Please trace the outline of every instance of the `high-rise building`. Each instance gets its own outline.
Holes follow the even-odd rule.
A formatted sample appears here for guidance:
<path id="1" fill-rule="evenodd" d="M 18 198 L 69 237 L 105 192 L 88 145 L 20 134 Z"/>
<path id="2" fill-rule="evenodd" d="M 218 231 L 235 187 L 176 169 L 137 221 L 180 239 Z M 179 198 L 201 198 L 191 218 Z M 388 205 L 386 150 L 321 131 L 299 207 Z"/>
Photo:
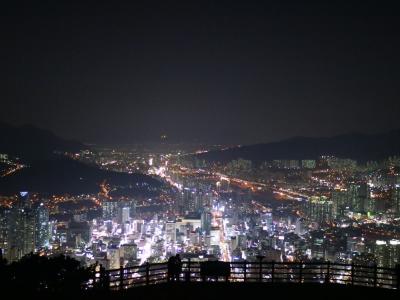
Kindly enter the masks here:
<path id="1" fill-rule="evenodd" d="M 359 185 L 359 189 L 358 196 L 359 205 L 361 208 L 361 212 L 363 213 L 374 212 L 375 210 L 373 199 L 371 197 L 371 191 L 369 185 L 365 183 L 363 183 Z"/>
<path id="2" fill-rule="evenodd" d="M 35 250 L 35 215 L 33 211 L 29 208 L 22 208 L 17 205 L 10 209 L 10 212 L 8 222 L 8 231 L 7 235 L 8 239 L 7 253 L 7 257 L 9 261 L 13 261 L 18 260 L 25 255 Z"/>
<path id="3" fill-rule="evenodd" d="M 394 268 L 400 264 L 400 240 L 396 240 L 392 239 L 393 240 L 389 240 L 388 244 L 388 248 L 389 266 L 387 267 Z"/>
<path id="4" fill-rule="evenodd" d="M 333 203 L 332 201 L 328 200 L 328 198 L 324 196 L 313 196 L 309 198 L 309 199 L 305 204 L 305 213 L 308 218 L 310 221 L 318 223 L 329 222 L 333 221 L 334 218 Z"/>
<path id="5" fill-rule="evenodd" d="M 137 245 L 134 243 L 128 243 L 130 244 L 125 244 L 121 245 L 120 250 L 121 253 L 120 254 L 123 258 L 123 259 L 129 263 L 133 262 L 133 261 L 137 260 Z"/>
<path id="6" fill-rule="evenodd" d="M 388 267 L 389 264 L 387 252 L 387 241 L 379 240 L 377 240 L 374 249 L 374 253 L 376 260 L 376 262 L 379 267 Z"/>
<path id="7" fill-rule="evenodd" d="M 7 254 L 6 256 L 9 261 L 14 261 L 29 253 L 34 251 L 35 247 L 35 213 L 31 208 L 31 204 L 29 200 L 29 193 L 24 191 L 19 193 L 18 198 L 8 213 L 8 218 L 6 219 L 7 225 Z"/>
<path id="8" fill-rule="evenodd" d="M 46 247 L 49 245 L 49 241 L 51 237 L 51 228 L 49 220 L 49 212 L 47 208 L 44 204 L 45 203 L 40 203 L 35 209 L 35 248 L 36 250 L 42 248 Z"/>
<path id="9" fill-rule="evenodd" d="M 348 188 L 348 201 L 350 204 L 350 208 L 353 212 L 362 213 L 374 212 L 375 210 L 373 199 L 371 198 L 371 194 L 370 187 L 365 183 L 361 183 L 359 184 L 350 184 Z"/>
<path id="10" fill-rule="evenodd" d="M 116 269 L 120 268 L 121 264 L 121 256 L 120 249 L 114 245 L 112 245 L 108 247 L 107 252 L 107 258 L 109 261 L 109 268 L 112 269 Z"/>
<path id="11" fill-rule="evenodd" d="M 128 201 L 130 210 L 130 216 L 132 219 L 136 217 L 136 200 L 132 199 L 133 200 Z"/>
<path id="12" fill-rule="evenodd" d="M 166 223 L 166 242 L 169 243 L 175 243 L 176 239 L 176 223 L 171 221 Z"/>
<path id="13" fill-rule="evenodd" d="M 0 207 L 0 248 L 2 251 L 3 256 L 6 252 L 8 248 L 8 222 L 10 210 L 9 209 L 4 207 Z"/>
<path id="14" fill-rule="evenodd" d="M 208 234 L 210 233 L 211 225 L 212 218 L 211 209 L 209 206 L 205 206 L 201 215 L 201 227 L 202 231 L 206 232 L 206 234 Z"/>
<path id="15" fill-rule="evenodd" d="M 400 217 L 400 184 L 395 184 L 394 188 L 392 191 L 392 207 L 394 212 L 397 217 Z"/>
<path id="16" fill-rule="evenodd" d="M 185 202 L 185 208 L 186 212 L 199 212 L 197 211 L 201 208 L 202 198 L 202 192 L 195 190 L 191 190 L 193 191 L 189 191 L 186 195 Z"/>
<path id="17" fill-rule="evenodd" d="M 375 245 L 374 252 L 376 259 L 377 265 L 381 267 L 384 267 L 393 268 L 398 264 L 400 263 L 400 240 L 391 240 L 387 241 L 383 240 L 377 240 Z"/>
<path id="18" fill-rule="evenodd" d="M 347 190 L 348 192 L 348 201 L 350 205 L 350 209 L 355 212 L 360 212 L 362 208 L 361 204 L 359 202 L 358 198 L 358 194 L 359 186 L 355 184 L 350 184 Z"/>
<path id="19" fill-rule="evenodd" d="M 323 259 L 325 259 L 325 240 L 322 232 L 318 231 L 315 231 L 311 236 L 311 252 L 312 258 Z"/>
<path id="20" fill-rule="evenodd" d="M 267 212 L 262 215 L 262 219 L 263 225 L 265 225 L 266 226 L 268 231 L 270 231 L 272 230 L 273 222 L 273 217 L 271 212 Z"/>
<path id="21" fill-rule="evenodd" d="M 144 220 L 134 220 L 133 223 L 133 231 L 136 233 L 141 233 L 143 232 L 144 224 Z"/>
<path id="22" fill-rule="evenodd" d="M 355 160 L 339 158 L 335 157 L 328 157 L 327 160 L 328 167 L 335 170 L 355 170 L 356 166 L 357 168 L 357 163 Z"/>
<path id="23" fill-rule="evenodd" d="M 114 201 L 104 200 L 102 203 L 102 215 L 104 220 L 112 220 L 112 219 L 117 217 L 118 211 L 118 206 L 119 208 L 118 202 Z"/>
<path id="24" fill-rule="evenodd" d="M 130 214 L 130 207 L 122 206 L 121 206 L 118 211 L 118 223 L 121 224 L 126 224 L 124 223 L 129 222 Z"/>
<path id="25" fill-rule="evenodd" d="M 210 245 L 212 246 L 216 246 L 220 245 L 220 227 L 216 227 L 211 227 L 210 236 L 211 236 Z"/>
<path id="26" fill-rule="evenodd" d="M 306 229 L 305 222 L 304 218 L 297 218 L 295 223 L 296 227 L 295 229 L 295 233 L 300 236 L 304 235 L 307 231 Z"/>
<path id="27" fill-rule="evenodd" d="M 336 217 L 339 218 L 344 216 L 346 211 L 349 210 L 351 205 L 348 200 L 348 191 L 344 190 L 333 190 L 332 193 L 332 197 L 331 197 L 333 204 L 333 208 L 336 214 Z"/>
<path id="28" fill-rule="evenodd" d="M 307 169 L 315 169 L 316 167 L 316 161 L 314 160 L 302 160 L 301 163 L 302 168 Z"/>

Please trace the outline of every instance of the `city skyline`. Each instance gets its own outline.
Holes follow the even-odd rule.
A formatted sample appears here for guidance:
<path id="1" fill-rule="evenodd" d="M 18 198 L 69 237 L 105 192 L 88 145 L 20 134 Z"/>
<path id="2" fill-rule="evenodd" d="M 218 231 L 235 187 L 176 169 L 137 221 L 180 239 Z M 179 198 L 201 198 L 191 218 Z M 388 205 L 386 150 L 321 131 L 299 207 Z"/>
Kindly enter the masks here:
<path id="1" fill-rule="evenodd" d="M 307 1 L 293 0 L 271 1 L 69 1 L 59 0 L 4 4 L 0 13 L 4 45 L 1 49 L 0 106 L 0 279 L 3 294 L 11 293 L 17 298 L 99 299 L 210 298 L 246 299 L 277 293 L 278 297 L 321 297 L 321 291 L 334 296 L 395 295 L 400 289 L 400 5 L 392 1 Z"/>

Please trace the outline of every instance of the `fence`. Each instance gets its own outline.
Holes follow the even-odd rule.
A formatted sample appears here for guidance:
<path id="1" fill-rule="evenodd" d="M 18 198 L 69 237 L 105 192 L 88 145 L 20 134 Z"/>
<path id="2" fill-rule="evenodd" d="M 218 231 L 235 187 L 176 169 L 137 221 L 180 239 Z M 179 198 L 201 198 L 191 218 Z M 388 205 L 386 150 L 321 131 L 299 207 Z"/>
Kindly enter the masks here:
<path id="1" fill-rule="evenodd" d="M 175 280 L 186 282 L 213 281 L 244 282 L 287 283 L 300 283 L 343 284 L 358 286 L 362 286 L 379 288 L 400 289 L 400 266 L 393 268 L 386 268 L 374 266 L 364 266 L 352 264 L 347 264 L 324 262 L 309 262 L 305 263 L 297 262 L 250 262 L 246 261 L 234 262 L 229 262 L 230 270 L 229 276 L 201 276 L 201 262 L 188 260 L 182 262 L 182 271 Z M 168 275 L 168 268 L 167 263 L 156 263 L 137 266 L 97 272 L 94 278 L 88 284 L 89 288 L 125 289 L 133 287 L 167 282 L 171 280 Z"/>

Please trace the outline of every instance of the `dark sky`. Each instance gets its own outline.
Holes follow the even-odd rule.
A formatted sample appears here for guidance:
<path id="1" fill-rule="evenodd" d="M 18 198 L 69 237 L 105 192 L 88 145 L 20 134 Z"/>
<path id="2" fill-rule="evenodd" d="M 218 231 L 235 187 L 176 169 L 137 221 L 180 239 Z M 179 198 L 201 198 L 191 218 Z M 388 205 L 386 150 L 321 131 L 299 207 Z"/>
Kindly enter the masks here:
<path id="1" fill-rule="evenodd" d="M 293 136 L 324 136 L 352 132 L 380 132 L 400 127 L 400 11 L 393 1 L 328 1 L 309 2 L 305 1 L 119 1 L 92 2 L 56 1 L 4 2 L 0 10 L 2 38 L 1 57 L 0 120 L 16 124 L 30 123 L 51 130 L 64 137 L 99 143 L 129 143 L 146 140 L 157 140 L 163 132 L 173 140 L 230 143 L 248 143 L 277 140 Z"/>

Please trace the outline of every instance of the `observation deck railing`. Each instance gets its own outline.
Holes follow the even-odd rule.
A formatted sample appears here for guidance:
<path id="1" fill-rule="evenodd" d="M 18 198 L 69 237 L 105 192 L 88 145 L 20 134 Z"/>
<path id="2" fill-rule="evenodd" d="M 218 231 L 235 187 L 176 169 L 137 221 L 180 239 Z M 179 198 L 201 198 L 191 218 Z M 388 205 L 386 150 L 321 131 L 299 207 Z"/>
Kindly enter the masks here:
<path id="1" fill-rule="evenodd" d="M 262 261 L 256 262 L 242 261 L 228 262 L 230 270 L 229 276 L 205 276 L 201 274 L 201 262 L 188 260 L 182 262 L 182 271 L 177 277 L 177 281 L 184 282 L 195 282 L 210 281 L 243 282 L 248 283 L 252 282 L 265 283 L 299 283 L 342 284 L 346 285 L 393 289 L 400 290 L 400 268 L 399 264 L 396 268 L 388 268 L 373 266 L 324 262 L 266 262 Z M 125 289 L 133 287 L 163 283 L 171 281 L 168 275 L 168 263 L 156 263 L 111 270 L 105 270 L 95 273 L 95 277 L 88 283 L 87 288 L 102 288 L 116 290 Z"/>

